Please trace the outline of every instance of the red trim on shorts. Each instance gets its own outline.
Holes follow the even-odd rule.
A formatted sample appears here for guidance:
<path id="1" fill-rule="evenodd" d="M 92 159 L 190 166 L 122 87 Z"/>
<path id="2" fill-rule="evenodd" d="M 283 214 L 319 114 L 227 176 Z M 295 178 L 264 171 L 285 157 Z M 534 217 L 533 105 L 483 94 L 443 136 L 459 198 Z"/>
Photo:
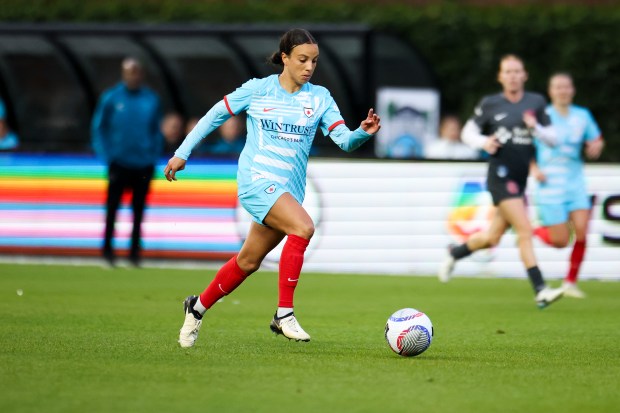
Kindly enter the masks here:
<path id="1" fill-rule="evenodd" d="M 224 96 L 223 100 L 224 100 L 225 105 L 228 111 L 231 115 L 231 116 L 235 116 L 235 114 L 231 109 L 228 102 L 227 97 L 228 96 Z"/>
<path id="2" fill-rule="evenodd" d="M 341 121 L 338 121 L 331 125 L 328 129 L 328 131 L 332 131 L 333 129 L 339 125 L 344 124 L 345 124 L 345 121 L 343 120 L 339 120 Z"/>

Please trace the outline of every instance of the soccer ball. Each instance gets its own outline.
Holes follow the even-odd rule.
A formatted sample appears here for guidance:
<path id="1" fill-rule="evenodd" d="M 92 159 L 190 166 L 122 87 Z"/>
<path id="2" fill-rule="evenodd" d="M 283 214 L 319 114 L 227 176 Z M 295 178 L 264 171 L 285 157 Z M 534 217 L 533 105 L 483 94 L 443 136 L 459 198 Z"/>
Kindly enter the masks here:
<path id="1" fill-rule="evenodd" d="M 428 349 L 431 344 L 434 333 L 432 323 L 428 316 L 421 311 L 411 308 L 405 308 L 397 311 L 388 319 L 385 328 L 385 337 L 388 344 L 393 351 L 399 355 L 407 357 L 416 356 Z"/>

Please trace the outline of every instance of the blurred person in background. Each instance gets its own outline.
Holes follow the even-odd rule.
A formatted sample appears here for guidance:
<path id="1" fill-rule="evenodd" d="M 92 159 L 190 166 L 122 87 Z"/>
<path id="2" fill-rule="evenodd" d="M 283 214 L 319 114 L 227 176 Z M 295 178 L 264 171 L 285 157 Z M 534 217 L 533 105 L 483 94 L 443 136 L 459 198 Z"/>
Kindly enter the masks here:
<path id="1" fill-rule="evenodd" d="M 185 126 L 185 136 L 187 136 L 194 128 L 200 120 L 200 117 L 190 117 L 186 123 Z"/>
<path id="2" fill-rule="evenodd" d="M 352 131 L 346 126 L 337 105 L 327 89 L 310 83 L 319 55 L 318 43 L 307 30 L 293 28 L 281 37 L 278 51 L 271 56 L 270 63 L 281 68 L 281 73 L 262 78 L 249 80 L 211 108 L 186 138 L 164 169 L 164 174 L 169 181 L 175 181 L 177 172 L 185 168 L 186 162 L 196 145 L 232 116 L 247 112 L 247 142 L 240 156 L 237 175 L 239 202 L 254 217 L 247 236 L 239 252 L 220 268 L 215 277 L 200 296 L 188 296 L 184 303 L 185 320 L 179 334 L 179 344 L 183 347 L 192 347 L 197 339 L 204 314 L 220 299 L 233 291 L 251 274 L 258 270 L 264 258 L 286 237 L 279 264 L 279 293 L 277 309 L 270 323 L 270 329 L 275 333 L 297 341 L 310 341 L 310 336 L 299 324 L 295 316 L 293 300 L 303 264 L 305 251 L 315 231 L 314 223 L 302 205 L 304 200 L 308 157 L 318 127 L 344 151 L 354 151 L 376 133 L 380 127 L 380 120 L 372 108 L 358 128 Z"/>
<path id="3" fill-rule="evenodd" d="M 497 208 L 489 228 L 485 231 L 475 233 L 463 244 L 450 246 L 445 260 L 437 273 L 441 282 L 448 282 L 456 261 L 466 257 L 478 250 L 496 246 L 507 229 L 512 227 L 516 234 L 520 255 L 535 293 L 535 300 L 539 308 L 544 308 L 561 297 L 564 289 L 548 287 L 537 264 L 532 241 L 532 230 L 527 211 L 524 194 L 531 161 L 534 155 L 534 140 L 541 140 L 553 146 L 556 141 L 555 132 L 545 111 L 546 105 L 544 97 L 536 93 L 525 91 L 524 86 L 528 76 L 521 58 L 511 54 L 501 58 L 499 67 L 498 80 L 502 87 L 502 92 L 484 97 L 477 106 L 472 117 L 467 121 L 462 133 L 463 141 L 475 148 L 484 150 L 490 154 L 487 177 L 487 187 Z"/>
<path id="4" fill-rule="evenodd" d="M 163 139 L 160 128 L 162 118 L 159 98 L 155 92 L 143 85 L 144 71 L 140 62 L 136 58 L 128 57 L 122 61 L 121 67 L 122 81 L 104 92 L 99 100 L 93 116 L 91 127 L 93 148 L 98 157 L 108 166 L 108 183 L 106 207 L 105 233 L 102 254 L 107 264 L 114 267 L 116 259 L 113 242 L 116 218 L 123 193 L 128 189 L 132 194 L 131 204 L 133 215 L 133 223 L 129 259 L 131 265 L 139 267 L 141 259 L 141 227 L 148 193 L 154 170 L 162 151 Z"/>
<path id="5" fill-rule="evenodd" d="M 547 244 L 557 248 L 566 247 L 570 241 L 572 228 L 575 240 L 569 263 L 569 270 L 563 281 L 566 296 L 584 299 L 585 295 L 576 285 L 579 270 L 585 256 L 588 226 L 592 204 L 587 191 L 583 167 L 582 150 L 589 159 L 598 159 L 604 146 L 604 141 L 599 127 L 588 109 L 573 104 L 575 92 L 572 76 L 567 73 L 556 73 L 549 78 L 548 93 L 552 103 L 546 108 L 558 135 L 557 145 L 551 146 L 536 140 L 536 162 L 532 163 L 532 173 L 539 182 L 535 196 L 539 216 L 542 226 L 535 229 L 534 233 Z"/>
<path id="6" fill-rule="evenodd" d="M 243 149 L 245 144 L 245 133 L 243 121 L 239 116 L 234 116 L 227 120 L 219 127 L 220 137 L 214 142 L 206 144 L 206 150 L 210 155 L 233 156 L 237 157 Z"/>
<path id="7" fill-rule="evenodd" d="M 164 154 L 172 154 L 179 146 L 185 136 L 185 121 L 182 115 L 176 112 L 170 112 L 164 116 L 161 127 L 161 131 L 164 138 L 165 143 Z"/>
<path id="8" fill-rule="evenodd" d="M 4 103 L 2 99 L 0 99 L 0 150 L 8 151 L 17 149 L 19 146 L 19 139 L 17 135 L 9 127 L 6 117 L 6 109 Z"/>
<path id="9" fill-rule="evenodd" d="M 460 137 L 461 133 L 461 122 L 458 117 L 451 115 L 445 115 L 441 120 L 439 130 L 439 138 L 428 144 L 425 148 L 425 156 L 427 159 L 462 160 L 473 160 L 478 159 L 478 151 L 467 145 L 462 142 Z"/>

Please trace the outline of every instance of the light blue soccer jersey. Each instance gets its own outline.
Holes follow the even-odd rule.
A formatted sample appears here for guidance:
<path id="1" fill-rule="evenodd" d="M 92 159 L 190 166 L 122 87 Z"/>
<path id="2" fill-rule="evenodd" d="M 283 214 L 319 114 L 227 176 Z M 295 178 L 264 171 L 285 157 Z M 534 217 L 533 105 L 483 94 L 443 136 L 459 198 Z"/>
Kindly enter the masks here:
<path id="1" fill-rule="evenodd" d="M 562 115 L 550 104 L 546 110 L 557 133 L 558 143 L 554 148 L 549 146 L 536 139 L 536 157 L 538 165 L 547 178 L 546 182 L 538 184 L 537 199 L 538 204 L 548 204 L 569 203 L 573 201 L 575 197 L 587 196 L 583 171 L 582 149 L 585 142 L 597 139 L 602 134 L 599 128 L 588 109 L 571 104 L 567 117 Z"/>
<path id="2" fill-rule="evenodd" d="M 305 197 L 306 172 L 309 154 L 316 131 L 320 127 L 324 135 L 329 135 L 332 140 L 345 151 L 351 151 L 357 148 L 371 136 L 359 128 L 352 132 L 346 127 L 337 105 L 326 88 L 308 83 L 304 84 L 299 91 L 290 94 L 280 86 L 278 75 L 272 75 L 265 78 L 249 80 L 218 103 L 203 117 L 176 152 L 175 156 L 187 159 L 193 148 L 202 139 L 228 118 L 244 111 L 247 113 L 247 134 L 246 143 L 240 157 L 237 177 L 238 194 L 244 194 L 254 187 L 269 182 L 276 184 L 292 195 L 301 204 Z"/>

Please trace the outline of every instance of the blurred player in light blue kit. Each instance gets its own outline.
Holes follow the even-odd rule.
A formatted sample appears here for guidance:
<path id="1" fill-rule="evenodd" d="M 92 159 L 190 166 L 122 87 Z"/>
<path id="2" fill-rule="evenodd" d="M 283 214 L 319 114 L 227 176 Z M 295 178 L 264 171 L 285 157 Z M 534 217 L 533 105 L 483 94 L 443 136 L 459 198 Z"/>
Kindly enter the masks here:
<path id="1" fill-rule="evenodd" d="M 278 306 L 270 325 L 271 331 L 297 341 L 310 341 L 310 336 L 300 326 L 293 312 L 293 297 L 300 275 L 306 249 L 315 230 L 313 221 L 302 205 L 305 195 L 306 175 L 309 153 L 318 127 L 344 151 L 354 151 L 380 129 L 380 119 L 371 108 L 358 128 L 352 131 L 347 127 L 334 100 L 326 88 L 309 83 L 317 64 L 319 49 L 316 41 L 307 30 L 294 29 L 285 33 L 280 40 L 279 50 L 271 56 L 270 63 L 282 67 L 282 72 L 265 78 L 249 80 L 211 108 L 188 135 L 165 167 L 164 174 L 169 181 L 176 180 L 176 173 L 184 168 L 192 150 L 203 139 L 231 117 L 245 111 L 247 116 L 247 132 L 246 143 L 240 155 L 237 174 L 238 196 L 241 204 L 252 216 L 254 220 L 241 250 L 220 269 L 213 280 L 200 296 L 188 296 L 184 303 L 185 320 L 178 337 L 181 347 L 192 347 L 196 341 L 204 313 L 222 297 L 229 294 L 251 274 L 258 270 L 265 256 L 286 237 L 279 264 L 279 299 Z"/>
<path id="2" fill-rule="evenodd" d="M 536 193 L 536 201 L 542 226 L 534 230 L 535 234 L 546 243 L 557 248 L 562 248 L 569 245 L 571 226 L 575 235 L 575 242 L 571 256 L 569 270 L 564 280 L 565 295 L 580 298 L 586 296 L 576 285 L 579 269 L 585 255 L 588 224 L 591 207 L 591 201 L 588 195 L 583 170 L 582 149 L 588 158 L 596 159 L 600 156 L 604 143 L 599 127 L 588 109 L 572 104 L 575 93 L 572 77 L 566 73 L 558 73 L 550 76 L 548 92 L 552 103 L 546 109 L 558 136 L 557 146 L 551 147 L 540 141 L 536 141 L 536 164 L 532 164 L 532 171 L 539 183 Z"/>

